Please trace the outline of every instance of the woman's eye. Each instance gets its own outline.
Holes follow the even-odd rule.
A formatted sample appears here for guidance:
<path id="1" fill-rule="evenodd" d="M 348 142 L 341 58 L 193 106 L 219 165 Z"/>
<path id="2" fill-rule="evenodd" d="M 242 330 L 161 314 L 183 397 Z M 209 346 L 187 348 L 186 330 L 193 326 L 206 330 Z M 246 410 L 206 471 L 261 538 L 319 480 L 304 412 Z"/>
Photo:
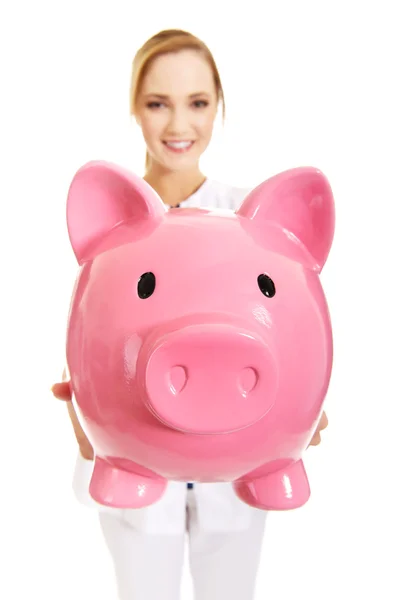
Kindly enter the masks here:
<path id="1" fill-rule="evenodd" d="M 194 106 L 197 108 L 202 108 L 208 106 L 208 102 L 204 100 L 198 100 L 194 102 Z"/>
<path id="2" fill-rule="evenodd" d="M 155 102 L 149 102 L 147 105 L 148 108 L 151 109 L 156 109 L 161 107 L 164 105 L 160 102 L 157 102 L 153 101 Z"/>

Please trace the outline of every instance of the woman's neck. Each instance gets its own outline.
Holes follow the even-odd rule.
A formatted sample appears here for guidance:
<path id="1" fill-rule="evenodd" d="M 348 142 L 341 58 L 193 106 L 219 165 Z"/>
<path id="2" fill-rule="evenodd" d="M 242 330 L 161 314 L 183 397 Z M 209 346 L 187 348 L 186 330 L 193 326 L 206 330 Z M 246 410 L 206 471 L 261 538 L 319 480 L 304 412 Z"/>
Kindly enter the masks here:
<path id="1" fill-rule="evenodd" d="M 181 203 L 191 196 L 204 182 L 206 178 L 201 172 L 199 168 L 188 171 L 180 171 L 176 172 L 163 170 L 151 166 L 145 174 L 144 179 L 157 193 L 160 196 L 164 203 L 170 206 L 175 206 Z"/>

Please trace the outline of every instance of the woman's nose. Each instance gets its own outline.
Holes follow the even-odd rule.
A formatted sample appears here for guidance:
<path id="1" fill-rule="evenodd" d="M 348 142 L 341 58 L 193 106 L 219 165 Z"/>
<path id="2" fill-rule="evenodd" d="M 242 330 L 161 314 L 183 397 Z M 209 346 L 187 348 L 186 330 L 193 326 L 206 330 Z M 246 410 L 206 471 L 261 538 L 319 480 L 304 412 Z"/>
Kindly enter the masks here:
<path id="1" fill-rule="evenodd" d="M 190 129 L 189 124 L 189 120 L 186 111 L 179 110 L 175 110 L 171 112 L 171 117 L 169 123 L 169 134 L 182 137 L 184 134 L 188 133 L 189 129 Z"/>

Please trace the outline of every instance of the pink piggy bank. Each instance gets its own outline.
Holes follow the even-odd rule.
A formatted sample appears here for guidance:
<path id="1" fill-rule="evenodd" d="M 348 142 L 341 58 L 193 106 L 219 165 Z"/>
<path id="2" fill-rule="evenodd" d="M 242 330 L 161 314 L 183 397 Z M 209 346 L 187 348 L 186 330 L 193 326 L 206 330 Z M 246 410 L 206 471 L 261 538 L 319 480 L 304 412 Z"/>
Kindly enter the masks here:
<path id="1" fill-rule="evenodd" d="M 70 186 L 67 204 L 67 223 L 72 248 L 81 267 L 72 296 L 67 333 L 67 362 L 77 414 L 96 454 L 89 492 L 98 503 L 112 507 L 139 508 L 155 503 L 164 493 L 168 480 L 208 482 L 231 482 L 242 501 L 264 510 L 294 509 L 306 503 L 311 493 L 302 458 L 320 418 L 331 375 L 333 348 L 329 311 L 319 276 L 330 250 L 334 232 L 334 203 L 330 186 L 323 174 L 314 168 L 293 169 L 274 176 L 250 192 L 237 211 L 190 209 L 167 210 L 158 195 L 141 178 L 106 162 L 91 162 L 78 170 Z"/>

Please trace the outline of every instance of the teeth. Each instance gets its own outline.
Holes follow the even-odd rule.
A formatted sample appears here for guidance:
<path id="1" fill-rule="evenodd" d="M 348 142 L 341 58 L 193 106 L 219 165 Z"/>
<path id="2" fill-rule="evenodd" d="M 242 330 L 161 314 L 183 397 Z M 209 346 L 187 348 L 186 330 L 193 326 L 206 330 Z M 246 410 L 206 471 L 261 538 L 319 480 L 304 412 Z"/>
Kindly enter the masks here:
<path id="1" fill-rule="evenodd" d="M 193 143 L 190 141 L 182 141 L 180 142 L 166 142 L 166 145 L 172 148 L 179 149 L 184 149 L 189 147 Z"/>

